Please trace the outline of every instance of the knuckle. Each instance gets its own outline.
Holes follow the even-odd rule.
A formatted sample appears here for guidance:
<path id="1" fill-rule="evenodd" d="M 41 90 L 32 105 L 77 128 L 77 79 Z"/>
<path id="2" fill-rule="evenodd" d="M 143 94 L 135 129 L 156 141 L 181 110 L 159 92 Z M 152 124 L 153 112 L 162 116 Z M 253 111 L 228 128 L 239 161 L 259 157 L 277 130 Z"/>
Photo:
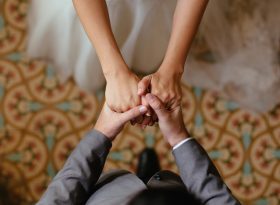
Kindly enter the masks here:
<path id="1" fill-rule="evenodd" d="M 162 101 L 163 101 L 169 97 L 168 94 L 169 93 L 157 91 L 159 99 Z"/>
<path id="2" fill-rule="evenodd" d="M 159 96 L 160 92 L 158 89 L 154 89 L 153 92 L 153 93 L 155 96 Z"/>
<path id="3" fill-rule="evenodd" d="M 128 111 L 130 108 L 128 105 L 126 106 L 124 106 L 123 111 L 124 112 Z"/>
<path id="4" fill-rule="evenodd" d="M 166 103 L 170 100 L 170 99 L 169 95 L 165 95 L 164 97 L 163 95 L 163 102 Z"/>
<path id="5" fill-rule="evenodd" d="M 165 98 L 169 98 L 170 96 L 170 94 L 166 92 L 162 94 L 162 97 Z"/>
<path id="6" fill-rule="evenodd" d="M 121 104 L 119 105 L 118 105 L 117 109 L 118 107 L 118 111 L 119 110 L 122 112 L 125 108 L 125 104 Z"/>
<path id="7" fill-rule="evenodd" d="M 112 103 L 107 101 L 106 104 L 109 106 L 107 107 L 113 108 L 116 106 Z"/>
<path id="8" fill-rule="evenodd" d="M 121 109 L 116 109 L 118 108 L 114 109 L 115 112 L 120 113 L 122 112 Z"/>
<path id="9" fill-rule="evenodd" d="M 178 99 L 178 97 L 175 93 L 171 93 L 173 94 L 170 94 L 170 99 Z"/>
<path id="10" fill-rule="evenodd" d="M 122 112 L 124 112 L 128 110 L 128 106 L 127 105 L 123 105 L 118 109 Z"/>
<path id="11" fill-rule="evenodd" d="M 110 109 L 116 112 L 120 112 L 120 107 L 115 105 L 110 106 L 112 107 L 109 106 Z"/>

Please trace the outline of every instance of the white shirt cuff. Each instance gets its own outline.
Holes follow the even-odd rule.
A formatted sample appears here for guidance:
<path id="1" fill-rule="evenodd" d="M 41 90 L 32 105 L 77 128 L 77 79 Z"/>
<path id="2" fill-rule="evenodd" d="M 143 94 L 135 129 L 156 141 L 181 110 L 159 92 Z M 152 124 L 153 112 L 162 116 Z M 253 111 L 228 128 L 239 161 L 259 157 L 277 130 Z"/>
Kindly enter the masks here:
<path id="1" fill-rule="evenodd" d="M 173 148 L 174 151 L 176 149 L 186 142 L 195 138 L 188 138 L 184 140 L 183 140 L 175 145 Z"/>

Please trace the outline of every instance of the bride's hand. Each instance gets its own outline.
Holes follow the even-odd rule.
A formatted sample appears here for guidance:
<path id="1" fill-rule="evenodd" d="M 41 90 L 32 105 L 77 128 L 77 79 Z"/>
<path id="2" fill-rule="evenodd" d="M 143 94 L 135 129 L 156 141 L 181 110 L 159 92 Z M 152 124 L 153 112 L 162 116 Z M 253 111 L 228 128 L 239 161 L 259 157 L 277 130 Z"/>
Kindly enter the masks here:
<path id="1" fill-rule="evenodd" d="M 140 96 L 145 94 L 150 91 L 153 95 L 157 96 L 164 104 L 166 109 L 172 110 L 180 105 L 182 97 L 181 84 L 181 79 L 182 73 L 174 72 L 174 70 L 179 70 L 166 65 L 161 65 L 161 66 L 158 71 L 154 73 L 143 78 L 138 84 L 138 93 Z"/>
<path id="2" fill-rule="evenodd" d="M 127 68 L 128 69 L 120 69 L 120 72 L 112 74 L 106 74 L 105 78 L 106 78 L 107 83 L 105 93 L 106 100 L 107 104 L 110 108 L 112 110 L 119 113 L 127 111 L 132 108 L 137 106 L 141 104 L 141 99 L 139 95 L 137 95 L 137 87 L 139 80 L 139 78 Z"/>

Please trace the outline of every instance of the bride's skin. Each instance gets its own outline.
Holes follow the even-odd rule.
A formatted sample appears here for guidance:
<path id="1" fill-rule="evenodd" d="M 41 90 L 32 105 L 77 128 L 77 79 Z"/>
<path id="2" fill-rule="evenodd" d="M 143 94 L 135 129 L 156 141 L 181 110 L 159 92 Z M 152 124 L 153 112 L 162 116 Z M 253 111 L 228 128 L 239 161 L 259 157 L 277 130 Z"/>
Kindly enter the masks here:
<path id="1" fill-rule="evenodd" d="M 165 104 L 169 109 L 173 109 L 179 105 L 182 97 L 180 80 L 184 70 L 185 61 L 193 39 L 197 31 L 200 22 L 206 7 L 208 0 L 178 0 L 177 3 L 174 15 L 171 35 L 166 53 L 163 61 L 161 65 L 158 70 L 154 73 L 148 76 L 144 77 L 141 81 L 138 86 L 138 94 L 143 95 L 148 86 L 151 85 L 151 93 L 159 97 Z"/>
<path id="2" fill-rule="evenodd" d="M 100 61 L 107 84 L 105 94 L 107 103 L 111 109 L 117 112 L 124 112 L 142 103 L 140 96 L 145 94 L 149 85 L 151 88 L 151 92 L 160 98 L 168 108 L 173 109 L 179 105 L 182 97 L 180 82 L 182 74 L 184 70 L 184 64 L 194 36 L 196 32 L 207 4 L 209 0 L 178 0 L 174 15 L 172 30 L 168 46 L 163 62 L 156 72 L 140 80 L 128 67 L 124 60 L 118 47 L 111 28 L 107 7 L 105 0 L 73 0 L 74 5 L 84 27 L 86 32 L 95 48 Z M 145 125 L 152 124 L 151 119 L 146 119 L 141 123 Z"/>
<path id="3" fill-rule="evenodd" d="M 108 105 L 113 111 L 120 112 L 124 112 L 137 105 L 141 104 L 140 98 L 137 94 L 137 86 L 140 79 L 130 71 L 124 60 L 118 47 L 111 29 L 107 6 L 105 0 L 73 0 L 74 5 L 88 36 L 95 48 L 100 61 L 107 84 L 105 94 Z"/>

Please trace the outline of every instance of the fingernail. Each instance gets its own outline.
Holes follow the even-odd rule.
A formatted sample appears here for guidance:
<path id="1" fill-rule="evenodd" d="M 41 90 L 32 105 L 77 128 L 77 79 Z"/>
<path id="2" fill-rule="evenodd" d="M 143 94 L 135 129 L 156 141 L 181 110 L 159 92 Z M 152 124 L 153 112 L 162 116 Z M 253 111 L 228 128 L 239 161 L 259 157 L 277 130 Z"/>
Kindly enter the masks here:
<path id="1" fill-rule="evenodd" d="M 147 107 L 145 106 L 140 106 L 139 110 L 141 114 L 142 113 L 148 112 L 147 111 Z"/>

